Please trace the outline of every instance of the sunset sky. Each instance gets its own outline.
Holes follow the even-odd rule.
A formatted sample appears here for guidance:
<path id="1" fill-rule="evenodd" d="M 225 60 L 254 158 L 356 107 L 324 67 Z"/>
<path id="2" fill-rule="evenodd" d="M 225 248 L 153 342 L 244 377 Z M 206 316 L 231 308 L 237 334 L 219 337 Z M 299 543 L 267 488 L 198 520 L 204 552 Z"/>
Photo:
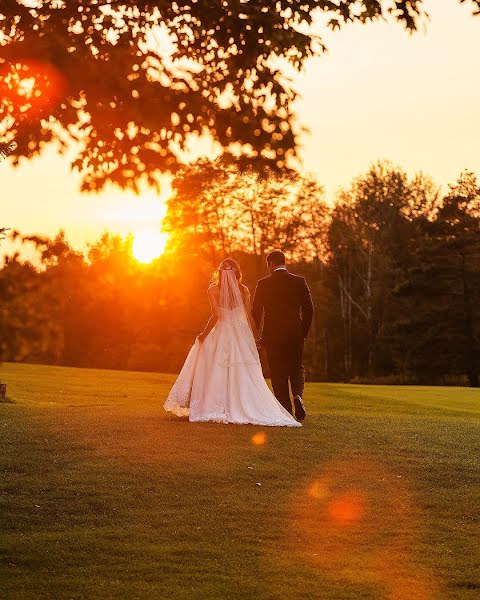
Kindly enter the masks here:
<path id="1" fill-rule="evenodd" d="M 327 198 L 332 201 L 338 188 L 346 185 L 377 159 L 389 159 L 403 167 L 411 174 L 419 170 L 431 175 L 442 187 L 454 181 L 464 167 L 480 173 L 480 19 L 471 16 L 470 6 L 463 6 L 456 0 L 431 0 L 425 3 L 431 17 L 426 30 L 410 36 L 399 26 L 388 24 L 355 25 L 325 36 L 329 54 L 308 61 L 303 73 L 297 77 L 297 85 L 302 97 L 296 104 L 298 121 L 311 131 L 302 138 L 301 154 L 305 171 L 316 175 L 327 191 Z M 79 194 L 79 176 L 70 173 L 68 161 L 51 148 L 44 156 L 15 170 L 5 163 L 0 164 L 2 199 L 1 224 L 28 233 L 53 234 L 62 228 L 76 247 L 82 248 L 107 229 L 121 234 L 159 227 L 164 211 L 164 199 L 168 189 L 159 197 L 148 190 L 140 199 L 112 188 L 98 196 Z"/>

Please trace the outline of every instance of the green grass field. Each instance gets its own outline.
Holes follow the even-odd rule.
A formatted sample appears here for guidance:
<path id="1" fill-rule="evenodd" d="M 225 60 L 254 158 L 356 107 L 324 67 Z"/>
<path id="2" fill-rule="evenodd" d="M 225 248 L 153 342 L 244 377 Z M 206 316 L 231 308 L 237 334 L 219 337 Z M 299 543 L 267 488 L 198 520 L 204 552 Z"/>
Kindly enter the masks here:
<path id="1" fill-rule="evenodd" d="M 197 424 L 165 415 L 161 406 L 174 377 L 158 374 L 75 369 L 40 366 L 3 364 L 0 377 L 7 382 L 9 401 L 0 405 L 1 597 L 7 599 L 252 599 L 472 599 L 480 597 L 479 499 L 480 391 L 463 388 L 405 387 L 309 384 L 306 395 L 308 417 L 302 429 L 276 429 L 210 424 Z"/>

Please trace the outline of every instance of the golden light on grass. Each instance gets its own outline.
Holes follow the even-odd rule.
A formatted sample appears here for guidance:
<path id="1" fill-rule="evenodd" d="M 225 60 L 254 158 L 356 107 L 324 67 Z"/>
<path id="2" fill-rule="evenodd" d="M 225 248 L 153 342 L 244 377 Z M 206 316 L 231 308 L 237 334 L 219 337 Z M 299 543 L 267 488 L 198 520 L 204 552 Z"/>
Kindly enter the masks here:
<path id="1" fill-rule="evenodd" d="M 291 499 L 291 511 L 288 521 L 289 535 L 287 541 L 289 555 L 293 552 L 298 560 L 317 570 L 321 580 L 324 576 L 337 581 L 370 586 L 381 586 L 385 591 L 385 600 L 432 600 L 438 596 L 438 584 L 426 570 L 416 563 L 415 548 L 422 535 L 421 514 L 416 505 L 411 491 L 404 478 L 391 470 L 382 463 L 356 457 L 346 457 L 321 466 L 296 490 Z"/>
<path id="2" fill-rule="evenodd" d="M 349 525 L 360 521 L 363 513 L 363 505 L 362 498 L 357 494 L 345 494 L 333 499 L 328 505 L 327 509 L 331 519 L 335 522 L 341 525 Z"/>
<path id="3" fill-rule="evenodd" d="M 146 264 L 151 262 L 163 254 L 168 240 L 168 233 L 158 231 L 142 231 L 134 235 L 134 240 L 132 246 L 132 255 L 140 262 Z"/>
<path id="4" fill-rule="evenodd" d="M 265 444 L 267 440 L 267 436 L 265 432 L 258 432 L 252 436 L 252 442 L 254 445 L 261 446 L 265 445 Z"/>
<path id="5" fill-rule="evenodd" d="M 308 491 L 308 495 L 316 499 L 323 499 L 329 496 L 330 493 L 328 483 L 322 480 L 315 480 L 311 485 Z"/>

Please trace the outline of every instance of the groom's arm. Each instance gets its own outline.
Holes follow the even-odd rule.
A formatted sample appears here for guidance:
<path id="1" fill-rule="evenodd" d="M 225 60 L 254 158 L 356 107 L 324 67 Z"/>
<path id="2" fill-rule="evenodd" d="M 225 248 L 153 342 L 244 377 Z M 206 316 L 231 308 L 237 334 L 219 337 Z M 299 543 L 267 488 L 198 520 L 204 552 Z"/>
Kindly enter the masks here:
<path id="1" fill-rule="evenodd" d="M 255 290 L 253 299 L 252 308 L 252 314 L 257 330 L 260 332 L 262 318 L 264 305 L 263 298 L 262 287 L 259 281 Z"/>
<path id="2" fill-rule="evenodd" d="M 303 280 L 302 299 L 302 323 L 303 335 L 305 339 L 309 332 L 312 323 L 313 317 L 314 308 L 312 299 L 309 287 L 304 278 Z"/>

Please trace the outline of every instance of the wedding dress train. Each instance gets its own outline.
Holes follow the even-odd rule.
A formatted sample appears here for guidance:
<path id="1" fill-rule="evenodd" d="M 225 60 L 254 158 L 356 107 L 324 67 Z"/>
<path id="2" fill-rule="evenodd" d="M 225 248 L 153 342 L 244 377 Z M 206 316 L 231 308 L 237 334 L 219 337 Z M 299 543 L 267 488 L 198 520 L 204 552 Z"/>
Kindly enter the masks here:
<path id="1" fill-rule="evenodd" d="M 164 409 L 178 415 L 188 416 L 191 422 L 201 422 L 210 421 L 222 423 L 253 424 L 264 426 L 284 426 L 297 427 L 301 426 L 277 400 L 265 382 L 255 341 L 248 321 L 243 300 L 234 272 L 228 269 L 220 272 L 220 288 L 216 323 L 203 342 L 196 340 L 188 355 L 183 367 L 164 405 Z"/>

